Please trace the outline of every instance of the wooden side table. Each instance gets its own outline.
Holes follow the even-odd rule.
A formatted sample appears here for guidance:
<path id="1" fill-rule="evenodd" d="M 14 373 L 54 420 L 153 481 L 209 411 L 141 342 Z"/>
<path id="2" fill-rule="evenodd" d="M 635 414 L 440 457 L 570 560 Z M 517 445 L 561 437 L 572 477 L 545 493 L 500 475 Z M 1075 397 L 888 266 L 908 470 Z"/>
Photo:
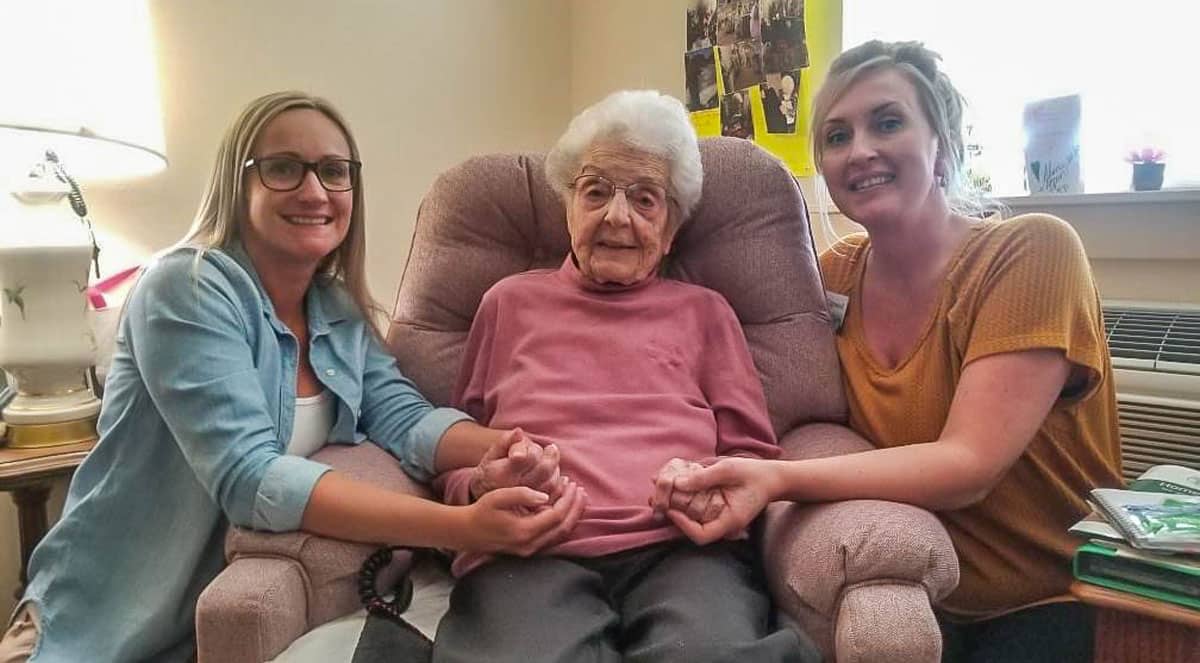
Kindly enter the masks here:
<path id="1" fill-rule="evenodd" d="M 1071 587 L 1071 593 L 1096 609 L 1096 645 L 1094 663 L 1200 663 L 1200 611 L 1177 605 L 1158 601 L 1081 582 L 1075 582 Z"/>
<path id="2" fill-rule="evenodd" d="M 94 440 L 80 443 L 40 448 L 16 449 L 0 447 L 0 491 L 10 491 L 18 510 L 18 516 L 21 565 L 17 598 L 22 594 L 27 578 L 27 568 L 30 555 L 47 530 L 48 522 L 46 508 L 53 480 L 58 477 L 70 475 L 92 449 Z"/>

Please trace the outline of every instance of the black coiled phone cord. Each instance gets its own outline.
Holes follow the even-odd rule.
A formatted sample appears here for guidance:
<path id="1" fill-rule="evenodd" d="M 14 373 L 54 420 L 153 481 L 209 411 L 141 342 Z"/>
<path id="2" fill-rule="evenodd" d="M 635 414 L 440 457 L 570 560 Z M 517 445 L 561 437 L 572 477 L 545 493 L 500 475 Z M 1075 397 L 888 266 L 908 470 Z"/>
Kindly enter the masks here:
<path id="1" fill-rule="evenodd" d="M 369 613 L 403 623 L 402 615 L 409 607 L 413 599 L 414 587 L 409 573 L 405 573 L 396 583 L 392 590 L 394 599 L 388 600 L 380 595 L 377 589 L 376 580 L 379 571 L 387 566 L 392 560 L 394 551 L 406 549 L 399 546 L 386 546 L 380 548 L 365 560 L 361 566 L 358 579 L 358 589 L 361 602 Z"/>

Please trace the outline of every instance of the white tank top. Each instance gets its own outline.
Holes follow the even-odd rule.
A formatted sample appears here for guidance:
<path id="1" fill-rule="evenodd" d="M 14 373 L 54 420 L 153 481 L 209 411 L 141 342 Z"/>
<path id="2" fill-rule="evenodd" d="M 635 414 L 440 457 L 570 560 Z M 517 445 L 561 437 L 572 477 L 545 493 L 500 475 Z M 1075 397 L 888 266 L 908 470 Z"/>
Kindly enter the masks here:
<path id="1" fill-rule="evenodd" d="M 336 401 L 328 390 L 323 390 L 319 395 L 296 398 L 293 432 L 287 448 L 287 454 L 307 457 L 323 447 L 327 442 L 336 411 Z"/>

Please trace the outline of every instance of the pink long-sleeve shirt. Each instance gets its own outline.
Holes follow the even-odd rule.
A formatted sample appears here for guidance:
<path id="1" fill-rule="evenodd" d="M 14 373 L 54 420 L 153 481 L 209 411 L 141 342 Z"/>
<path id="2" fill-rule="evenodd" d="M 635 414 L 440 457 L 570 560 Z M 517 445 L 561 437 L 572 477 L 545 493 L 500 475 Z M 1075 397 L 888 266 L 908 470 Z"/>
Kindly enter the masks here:
<path id="1" fill-rule="evenodd" d="M 560 269 L 531 271 L 503 279 L 485 294 L 471 329 L 453 403 L 487 426 L 504 429 L 519 426 L 536 442 L 558 444 L 561 454 L 560 471 L 586 488 L 589 504 L 570 537 L 542 554 L 584 557 L 600 556 L 681 537 L 681 532 L 666 520 L 655 520 L 648 502 L 656 472 L 673 457 L 701 460 L 727 454 L 775 459 L 780 454 L 769 420 L 762 388 L 735 314 L 720 294 L 697 285 L 653 277 L 629 287 L 600 287 L 582 277 L 569 256 Z M 446 474 L 443 494 L 447 503 L 468 504 L 470 468 Z M 453 571 L 460 576 L 487 560 L 486 556 L 466 553 L 455 559 Z"/>

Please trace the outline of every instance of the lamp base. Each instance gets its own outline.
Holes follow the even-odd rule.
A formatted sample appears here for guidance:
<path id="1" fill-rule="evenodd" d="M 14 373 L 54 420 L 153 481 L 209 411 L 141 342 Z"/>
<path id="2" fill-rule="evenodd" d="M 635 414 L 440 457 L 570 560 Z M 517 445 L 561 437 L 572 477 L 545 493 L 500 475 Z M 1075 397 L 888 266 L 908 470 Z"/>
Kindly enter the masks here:
<path id="1" fill-rule="evenodd" d="M 96 418 L 100 409 L 100 402 L 84 382 L 83 374 L 79 372 L 78 381 L 79 385 L 66 389 L 27 392 L 24 388 L 30 381 L 24 379 L 23 371 L 14 371 L 12 375 L 16 380 L 17 394 L 2 412 L 3 421 L 11 426 L 20 425 L 39 425 L 71 422 L 83 419 Z"/>
<path id="2" fill-rule="evenodd" d="M 7 447 L 15 449 L 40 448 L 94 441 L 98 439 L 96 428 L 97 416 L 84 419 L 46 424 L 7 424 Z"/>

